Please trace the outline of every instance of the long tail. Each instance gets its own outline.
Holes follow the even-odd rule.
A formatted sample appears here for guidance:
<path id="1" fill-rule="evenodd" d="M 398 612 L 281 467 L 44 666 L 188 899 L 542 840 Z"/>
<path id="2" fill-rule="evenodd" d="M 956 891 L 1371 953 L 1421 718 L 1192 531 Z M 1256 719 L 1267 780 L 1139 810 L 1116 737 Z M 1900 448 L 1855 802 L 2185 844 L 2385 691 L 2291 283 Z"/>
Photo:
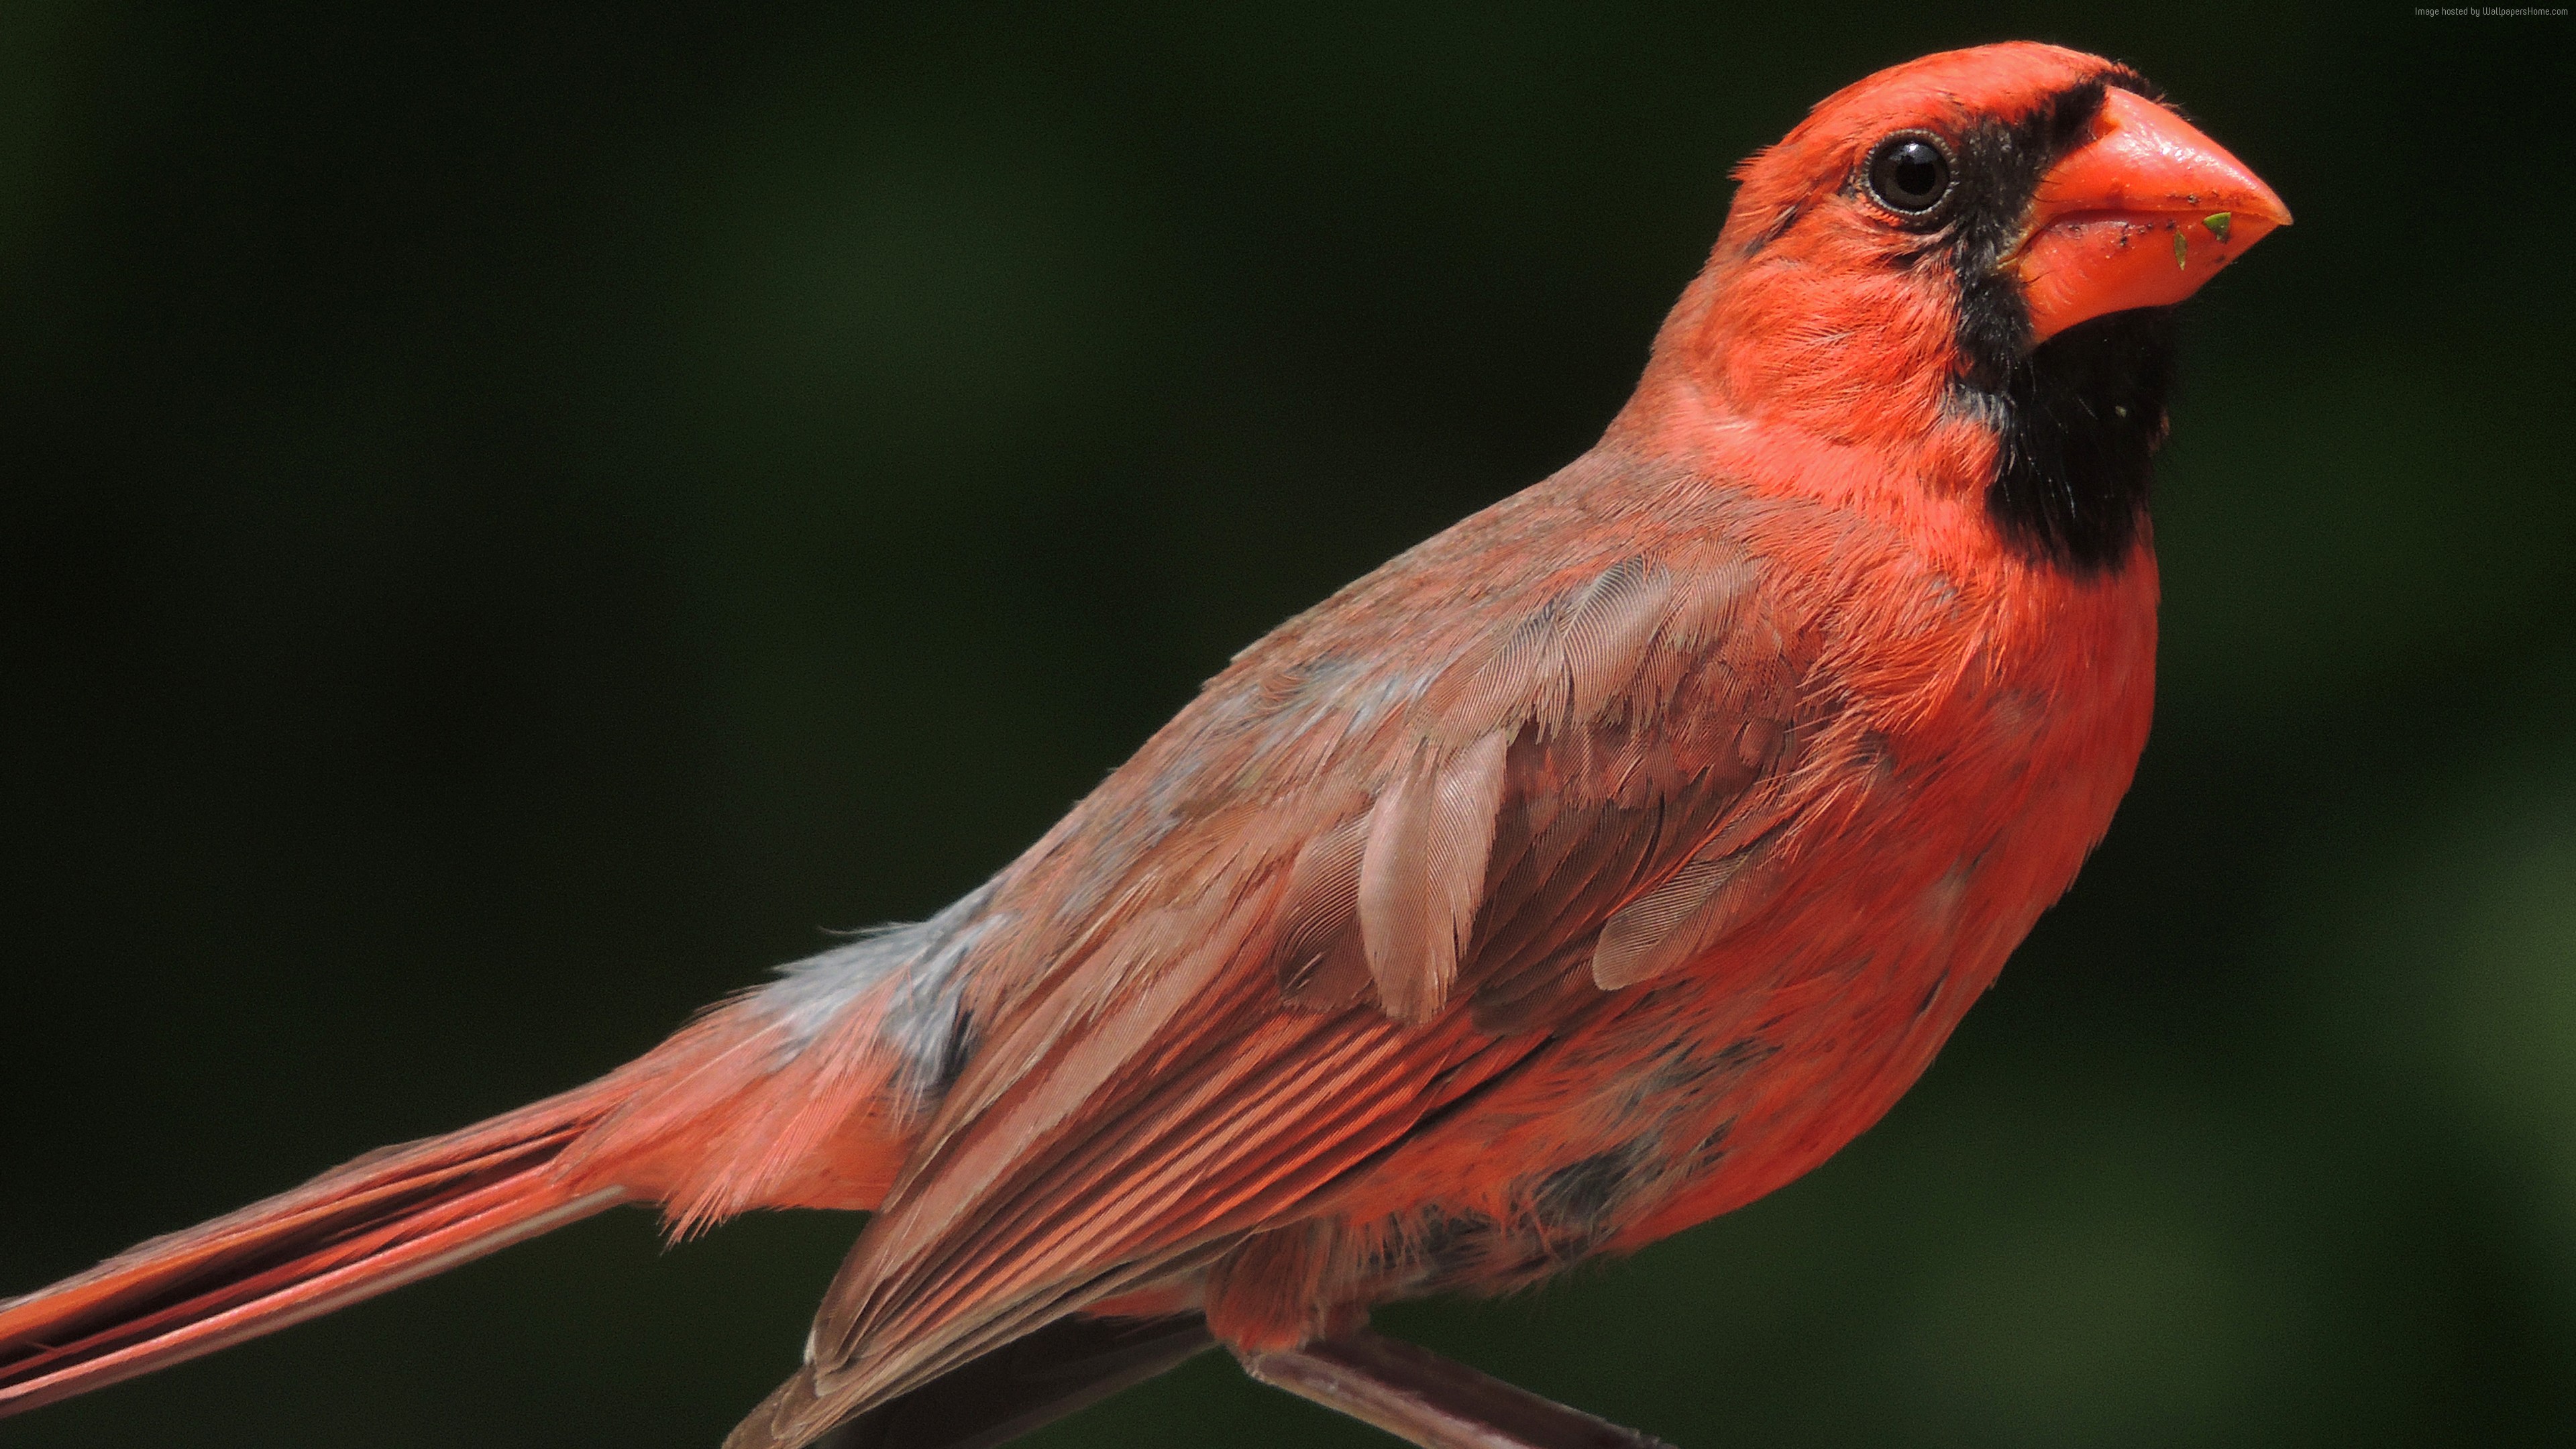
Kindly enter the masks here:
<path id="1" fill-rule="evenodd" d="M 198 1356 L 364 1299 L 604 1209 L 624 1196 L 617 1186 L 578 1191 L 550 1170 L 557 1157 L 616 1103 L 591 1087 L 449 1135 L 380 1150 L 314 1179 L 301 1187 L 198 1227 L 150 1240 L 85 1273 L 0 1305 L 0 1416 L 12 1413 Z"/>
<path id="2" fill-rule="evenodd" d="M 235 1214 L 143 1243 L 83 1274 L 0 1304 L 0 1417 L 196 1357 L 343 1307 L 627 1201 L 662 1203 L 682 1230 L 756 1206 L 875 1207 L 902 1158 L 903 1134 L 886 1111 L 887 1064 L 870 1046 L 873 1009 L 845 1012 L 820 1031 L 804 1030 L 748 996 L 707 1015 L 640 1060 L 589 1085 L 451 1134 L 379 1150 Z"/>

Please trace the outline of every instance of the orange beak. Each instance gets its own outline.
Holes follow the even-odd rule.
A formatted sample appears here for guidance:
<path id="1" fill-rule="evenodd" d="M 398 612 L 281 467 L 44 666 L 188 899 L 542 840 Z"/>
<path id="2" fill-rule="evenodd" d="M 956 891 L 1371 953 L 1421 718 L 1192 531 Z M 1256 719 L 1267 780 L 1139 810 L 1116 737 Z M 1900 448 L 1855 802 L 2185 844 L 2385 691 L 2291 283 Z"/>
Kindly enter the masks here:
<path id="1" fill-rule="evenodd" d="M 2291 223 L 2291 214 L 2275 193 L 2232 155 L 2174 113 L 2130 91 L 2110 89 L 2088 139 L 2058 160 L 2038 184 L 2028 232 L 2004 264 L 2022 283 L 2033 321 L 2033 346 L 2075 324 L 2113 312 L 2178 303 L 2276 227 Z"/>

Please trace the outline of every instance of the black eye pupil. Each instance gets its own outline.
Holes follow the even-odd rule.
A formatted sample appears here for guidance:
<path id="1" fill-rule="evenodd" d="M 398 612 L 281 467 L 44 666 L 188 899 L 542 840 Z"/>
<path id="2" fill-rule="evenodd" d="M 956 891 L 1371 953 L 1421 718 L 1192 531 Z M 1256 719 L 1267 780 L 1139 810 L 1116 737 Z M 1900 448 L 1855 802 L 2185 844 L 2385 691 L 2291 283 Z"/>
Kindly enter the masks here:
<path id="1" fill-rule="evenodd" d="M 1900 150 L 1891 172 L 1894 191 L 1910 199 L 1929 196 L 1938 189 L 1942 167 L 1938 155 L 1922 143 L 1910 143 Z"/>
<path id="2" fill-rule="evenodd" d="M 1903 137 L 1884 143 L 1872 158 L 1869 175 L 1871 188 L 1878 200 L 1895 210 L 1911 213 L 1928 211 L 1942 199 L 1949 185 L 1949 162 L 1941 149 L 1919 137 Z"/>

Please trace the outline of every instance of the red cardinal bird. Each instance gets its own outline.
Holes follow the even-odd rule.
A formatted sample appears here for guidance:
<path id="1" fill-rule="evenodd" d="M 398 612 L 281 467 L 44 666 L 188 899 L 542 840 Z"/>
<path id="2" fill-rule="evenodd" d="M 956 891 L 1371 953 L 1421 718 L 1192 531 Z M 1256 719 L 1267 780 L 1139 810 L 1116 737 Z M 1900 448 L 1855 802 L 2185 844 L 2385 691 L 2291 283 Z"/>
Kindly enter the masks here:
<path id="1" fill-rule="evenodd" d="M 1749 163 L 1714 254 L 1661 329 L 1639 388 L 1596 446 L 1558 474 L 1418 546 L 1254 644 L 1056 828 L 986 884 L 924 923 L 886 929 L 790 966 L 604 1080 L 453 1135 L 374 1153 L 286 1194 L 0 1306 L 0 1409 L 24 1409 L 305 1319 L 619 1203 L 656 1203 L 680 1231 L 756 1207 L 873 1211 L 822 1304 L 801 1367 L 728 1442 L 786 1449 L 909 1405 L 966 1404 L 995 1422 L 916 1433 L 918 1442 L 992 1442 L 1003 1385 L 1051 1374 L 1089 1394 L 1155 1370 L 1211 1335 L 1251 1361 L 1353 1338 L 1371 1304 L 1429 1293 L 1515 1289 L 1593 1254 L 1626 1252 L 1757 1198 L 1814 1167 L 1889 1109 L 2105 832 L 2149 731 L 2158 585 L 2145 505 L 2174 365 L 2170 308 L 2290 216 L 2273 192 L 2117 64 L 2060 48 L 2018 43 L 1934 55 L 1854 84 Z"/>

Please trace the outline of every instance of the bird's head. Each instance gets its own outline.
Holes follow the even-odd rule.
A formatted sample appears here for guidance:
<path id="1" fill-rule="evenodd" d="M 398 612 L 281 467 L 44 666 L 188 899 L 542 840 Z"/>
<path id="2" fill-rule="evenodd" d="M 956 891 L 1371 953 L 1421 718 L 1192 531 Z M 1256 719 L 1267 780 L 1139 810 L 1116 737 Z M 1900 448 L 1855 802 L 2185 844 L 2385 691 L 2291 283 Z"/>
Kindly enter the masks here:
<path id="1" fill-rule="evenodd" d="M 2141 76 L 2111 61 L 2054 46 L 2015 42 L 1937 54 L 1878 73 L 1826 99 L 1788 136 L 1738 167 L 1739 191 L 1709 264 L 1664 329 L 1642 398 L 1685 389 L 1724 414 L 1786 425 L 1819 438 L 1914 455 L 1925 475 L 1984 485 L 1997 522 L 2034 550 L 2081 569 L 2115 565 L 2138 533 L 2150 458 L 2161 439 L 2173 357 L 2167 311 L 2291 216 L 2279 198 L 2245 166 L 2170 108 Z"/>

